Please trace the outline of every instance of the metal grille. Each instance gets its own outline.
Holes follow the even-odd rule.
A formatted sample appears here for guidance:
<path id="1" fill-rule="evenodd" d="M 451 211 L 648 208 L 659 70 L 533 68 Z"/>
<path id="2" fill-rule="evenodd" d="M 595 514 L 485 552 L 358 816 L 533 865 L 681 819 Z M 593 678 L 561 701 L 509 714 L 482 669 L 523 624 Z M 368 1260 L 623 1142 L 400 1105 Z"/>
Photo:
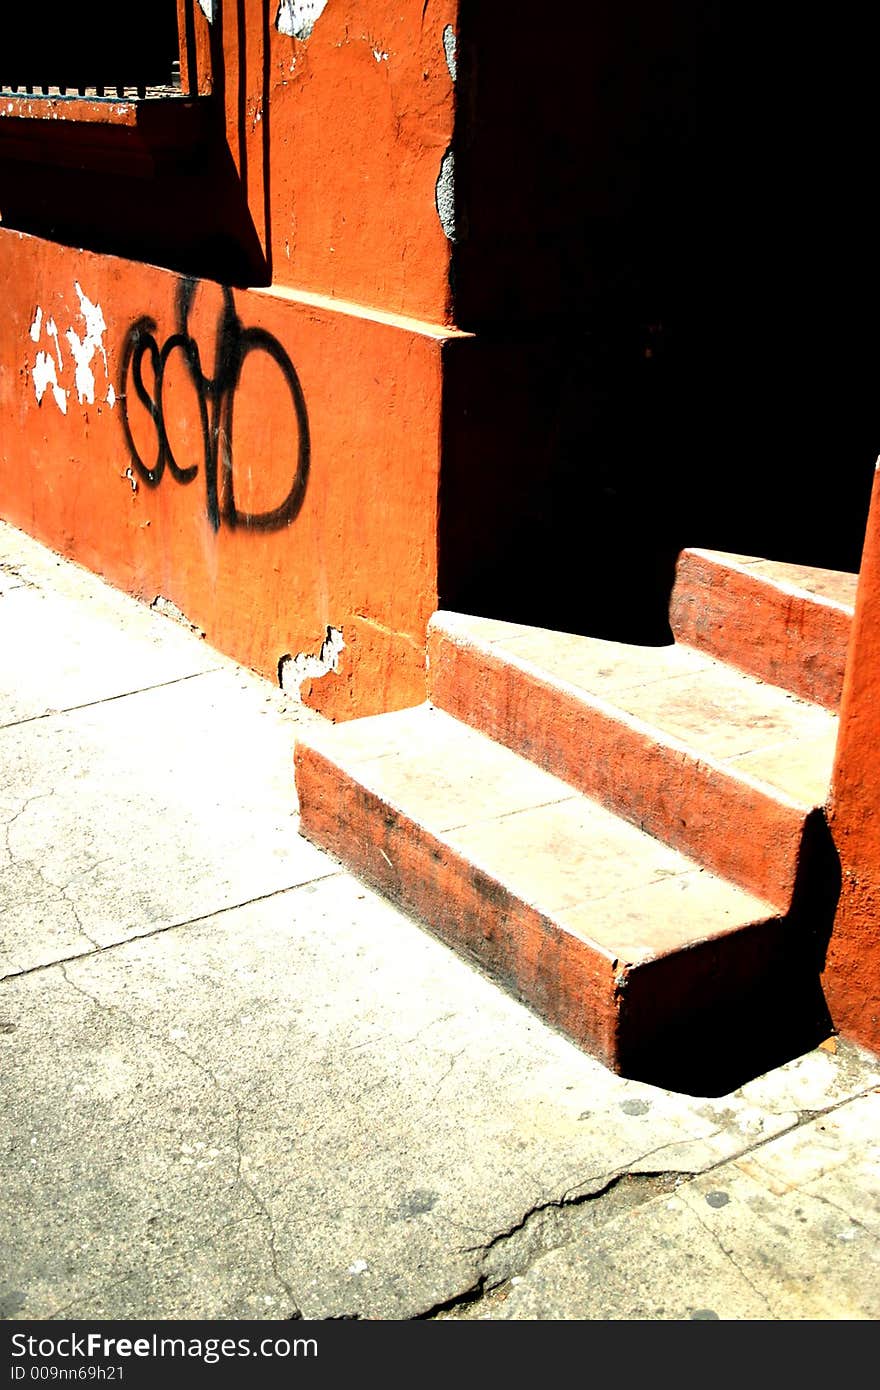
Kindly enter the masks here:
<path id="1" fill-rule="evenodd" d="M 32 19 L 25 8 L 20 11 L 14 37 L 6 31 L 0 57 L 0 92 L 6 96 L 124 100 L 181 94 L 180 57 L 176 0 L 153 0 L 149 6 L 132 5 L 123 0 L 92 0 L 80 6 L 54 1 L 31 6 Z"/>

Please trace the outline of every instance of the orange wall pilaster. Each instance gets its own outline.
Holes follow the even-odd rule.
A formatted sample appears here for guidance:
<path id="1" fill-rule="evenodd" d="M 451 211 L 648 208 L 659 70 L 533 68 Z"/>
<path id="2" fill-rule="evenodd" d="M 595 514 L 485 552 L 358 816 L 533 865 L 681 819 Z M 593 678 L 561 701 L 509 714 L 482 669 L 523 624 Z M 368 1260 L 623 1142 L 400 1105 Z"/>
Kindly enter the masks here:
<path id="1" fill-rule="evenodd" d="M 840 860 L 841 890 L 832 936 L 829 944 L 823 984 L 834 1021 L 840 1032 L 880 1052 L 880 471 L 875 471 L 870 511 L 862 559 L 841 704 L 840 725 L 829 809 L 830 826 Z"/>

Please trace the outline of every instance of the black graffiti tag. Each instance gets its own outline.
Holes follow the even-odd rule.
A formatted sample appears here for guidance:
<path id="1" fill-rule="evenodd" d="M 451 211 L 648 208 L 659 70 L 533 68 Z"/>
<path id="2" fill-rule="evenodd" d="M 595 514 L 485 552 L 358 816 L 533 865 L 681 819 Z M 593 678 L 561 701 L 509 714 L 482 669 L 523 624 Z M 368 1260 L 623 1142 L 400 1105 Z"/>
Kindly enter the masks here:
<path id="1" fill-rule="evenodd" d="M 199 472 L 198 464 L 181 468 L 171 448 L 164 418 L 163 383 L 168 363 L 174 353 L 181 355 L 198 400 L 204 456 L 207 518 L 216 533 L 222 523 L 231 528 L 243 527 L 270 531 L 288 525 L 298 514 L 304 498 L 310 466 L 310 437 L 307 411 L 300 381 L 289 357 L 276 338 L 261 328 L 244 328 L 237 314 L 231 290 L 225 287 L 217 328 L 213 378 L 203 372 L 198 344 L 189 331 L 189 315 L 198 282 L 186 278 L 180 282 L 177 299 L 177 329 L 160 348 L 156 339 L 157 323 L 146 314 L 135 321 L 126 333 L 120 376 L 121 419 L 132 465 L 138 477 L 149 487 L 158 487 L 166 470 L 180 484 L 190 484 Z M 275 508 L 261 512 L 242 511 L 236 503 L 234 486 L 233 431 L 234 404 L 245 361 L 251 353 L 265 353 L 279 368 L 293 404 L 298 435 L 292 481 L 287 495 Z M 152 421 L 156 436 L 156 454 L 148 463 L 140 454 L 129 423 L 130 387 Z M 144 380 L 145 359 L 153 375 L 152 395 Z"/>

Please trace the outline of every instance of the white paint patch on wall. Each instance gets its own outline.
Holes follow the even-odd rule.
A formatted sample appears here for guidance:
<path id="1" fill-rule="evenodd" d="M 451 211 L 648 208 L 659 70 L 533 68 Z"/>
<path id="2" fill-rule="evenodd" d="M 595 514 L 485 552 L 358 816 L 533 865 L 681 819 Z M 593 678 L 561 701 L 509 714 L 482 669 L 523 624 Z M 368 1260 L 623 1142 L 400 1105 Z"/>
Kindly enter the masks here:
<path id="1" fill-rule="evenodd" d="M 198 0 L 199 6 L 210 24 L 213 22 L 213 0 Z"/>
<path id="2" fill-rule="evenodd" d="M 63 363 L 58 331 L 54 318 L 48 318 L 46 321 L 45 330 L 47 337 L 54 339 L 56 356 L 57 356 L 59 370 L 63 370 Z"/>
<path id="3" fill-rule="evenodd" d="M 315 24 L 326 6 L 327 0 L 280 0 L 275 26 L 279 33 L 302 40 L 308 39 L 312 32 Z"/>
<path id="4" fill-rule="evenodd" d="M 80 307 L 74 322 L 63 334 L 70 350 L 70 361 L 66 368 L 59 330 L 54 317 L 45 317 L 42 307 L 38 305 L 29 329 L 29 336 L 34 343 L 47 340 L 54 345 L 54 355 L 44 349 L 37 352 L 33 365 L 32 374 L 37 402 L 41 403 L 47 389 L 51 386 L 54 399 L 62 413 L 66 414 L 71 389 L 75 390 L 79 404 L 94 404 L 96 396 L 95 357 L 100 361 L 106 383 L 105 401 L 113 408 L 116 402 L 116 393 L 109 378 L 107 354 L 104 344 L 106 324 L 101 306 L 91 301 L 77 281 L 74 285 Z M 72 386 L 65 385 L 64 372 L 71 369 L 73 375 Z M 84 332 L 73 325 L 81 320 L 84 325 Z"/>
<path id="5" fill-rule="evenodd" d="M 345 647 L 342 630 L 329 625 L 318 656 L 308 653 L 302 652 L 292 656 L 287 654 L 280 659 L 278 665 L 279 684 L 284 692 L 298 701 L 302 700 L 301 687 L 306 680 L 319 678 L 338 671 L 340 654 Z"/>
<path id="6" fill-rule="evenodd" d="M 54 358 L 45 351 L 39 351 L 36 355 L 32 371 L 32 376 L 37 401 L 39 405 L 47 388 L 51 386 L 55 402 L 62 414 L 67 415 L 67 395 L 58 383 Z"/>
<path id="7" fill-rule="evenodd" d="M 106 324 L 100 306 L 91 302 L 82 290 L 79 282 L 75 282 L 75 289 L 79 298 L 82 316 L 85 322 L 85 333 L 82 339 L 72 326 L 67 330 L 66 336 L 75 362 L 75 385 L 79 403 L 95 404 L 95 380 L 91 364 L 97 351 L 103 359 L 104 373 L 107 377 L 107 359 L 103 341 Z"/>

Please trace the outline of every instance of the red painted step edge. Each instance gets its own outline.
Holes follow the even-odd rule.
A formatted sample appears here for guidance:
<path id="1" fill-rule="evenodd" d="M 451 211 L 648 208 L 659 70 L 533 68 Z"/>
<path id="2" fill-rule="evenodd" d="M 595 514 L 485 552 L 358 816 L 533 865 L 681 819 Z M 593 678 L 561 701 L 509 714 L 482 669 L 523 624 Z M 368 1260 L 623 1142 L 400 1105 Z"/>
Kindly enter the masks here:
<path id="1" fill-rule="evenodd" d="M 551 772 L 618 815 L 782 911 L 788 911 L 796 877 L 805 822 L 811 808 L 795 805 L 774 789 L 715 764 L 620 711 L 581 691 L 556 683 L 508 655 L 499 657 L 490 644 L 457 641 L 432 620 L 428 635 L 428 696 L 433 704 Z"/>
<path id="2" fill-rule="evenodd" d="M 791 952 L 792 924 L 773 916 L 700 941 L 684 949 L 633 964 L 613 959 L 606 950 L 573 934 L 525 902 L 443 842 L 439 836 L 360 784 L 355 774 L 305 742 L 298 742 L 295 757 L 302 834 L 338 858 L 352 872 L 430 928 L 433 934 L 478 965 L 499 984 L 615 1072 L 661 1083 L 681 1068 L 683 1051 L 729 1041 L 731 1033 L 741 1032 L 740 1048 L 748 1046 L 749 1031 L 772 1033 L 780 1010 L 778 982 Z"/>
<path id="3" fill-rule="evenodd" d="M 852 619 L 852 608 L 834 600 L 776 583 L 723 556 L 696 550 L 683 550 L 679 556 L 669 610 L 670 625 L 676 640 L 697 648 L 767 682 L 834 711 L 839 707 Z"/>

